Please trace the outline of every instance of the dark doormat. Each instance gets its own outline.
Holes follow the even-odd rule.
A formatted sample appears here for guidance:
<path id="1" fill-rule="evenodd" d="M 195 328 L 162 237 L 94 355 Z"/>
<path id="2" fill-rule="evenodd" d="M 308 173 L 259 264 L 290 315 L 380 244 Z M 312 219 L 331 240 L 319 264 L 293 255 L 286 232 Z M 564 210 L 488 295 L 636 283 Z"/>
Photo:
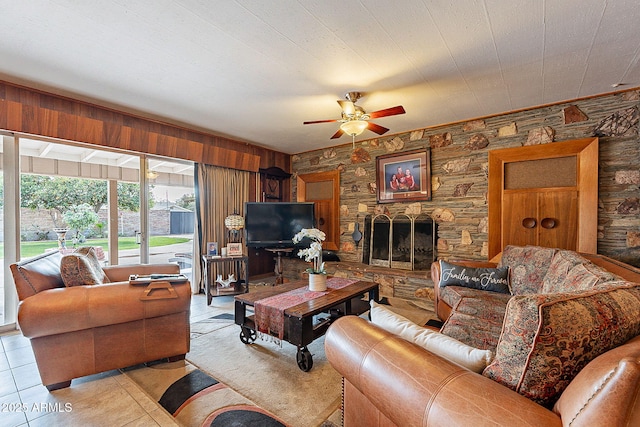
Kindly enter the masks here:
<path id="1" fill-rule="evenodd" d="M 425 326 L 439 329 L 443 326 L 443 322 L 435 319 L 429 319 L 425 325 Z"/>
<path id="2" fill-rule="evenodd" d="M 209 319 L 222 320 L 234 320 L 234 314 L 230 313 L 223 313 L 212 317 Z"/>

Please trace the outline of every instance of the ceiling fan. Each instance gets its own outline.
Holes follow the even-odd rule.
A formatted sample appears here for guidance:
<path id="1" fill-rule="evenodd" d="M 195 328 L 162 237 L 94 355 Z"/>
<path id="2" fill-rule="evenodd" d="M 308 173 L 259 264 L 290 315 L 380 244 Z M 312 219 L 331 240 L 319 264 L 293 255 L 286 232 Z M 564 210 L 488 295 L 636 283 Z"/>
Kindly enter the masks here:
<path id="1" fill-rule="evenodd" d="M 337 101 L 342 109 L 341 118 L 325 120 L 303 122 L 303 124 L 311 124 L 335 122 L 341 122 L 340 129 L 329 139 L 335 139 L 340 137 L 344 134 L 350 135 L 355 142 L 355 136 L 360 135 L 364 130 L 368 129 L 380 135 L 386 133 L 389 129 L 367 120 L 390 116 L 404 114 L 406 110 L 401 106 L 393 107 L 368 113 L 361 107 L 354 103 L 364 95 L 360 92 L 348 92 L 345 96 L 345 100 L 339 100 Z"/>

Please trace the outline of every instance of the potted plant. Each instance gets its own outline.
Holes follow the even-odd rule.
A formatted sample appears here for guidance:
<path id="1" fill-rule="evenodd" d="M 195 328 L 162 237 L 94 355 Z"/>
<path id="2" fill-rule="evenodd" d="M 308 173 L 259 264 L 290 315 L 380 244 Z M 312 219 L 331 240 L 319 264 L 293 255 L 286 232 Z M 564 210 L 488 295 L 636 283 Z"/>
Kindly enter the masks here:
<path id="1" fill-rule="evenodd" d="M 322 260 L 322 243 L 326 237 L 325 233 L 316 228 L 308 229 L 303 229 L 292 238 L 294 244 L 300 243 L 305 238 L 311 240 L 311 245 L 307 248 L 299 250 L 298 256 L 308 262 L 312 262 L 312 266 L 306 270 L 309 274 L 309 289 L 313 291 L 323 291 L 327 289 L 326 280 L 327 279 L 324 262 Z"/>

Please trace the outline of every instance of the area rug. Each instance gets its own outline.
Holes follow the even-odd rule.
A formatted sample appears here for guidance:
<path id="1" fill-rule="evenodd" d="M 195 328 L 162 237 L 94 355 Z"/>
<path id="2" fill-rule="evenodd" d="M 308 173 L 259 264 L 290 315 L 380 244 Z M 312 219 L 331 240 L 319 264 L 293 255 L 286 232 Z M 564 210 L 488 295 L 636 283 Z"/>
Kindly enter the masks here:
<path id="1" fill-rule="evenodd" d="M 220 426 L 247 426 L 288 427 L 284 422 L 219 381 L 186 361 L 155 364 L 151 366 L 142 365 L 121 370 L 134 382 L 173 417 L 180 424 L 186 427 L 197 426 L 215 427 Z"/>
<path id="2" fill-rule="evenodd" d="M 211 323 L 212 331 L 203 334 L 207 321 L 194 324 L 199 336 L 191 340 L 191 350 L 187 355 L 188 361 L 270 413 L 274 414 L 287 425 L 294 427 L 310 427 L 324 425 L 340 425 L 341 377 L 329 364 L 324 354 L 324 337 L 315 341 L 307 347 L 313 357 L 313 367 L 308 373 L 300 370 L 296 362 L 296 347 L 286 342 L 277 343 L 270 339 L 263 340 L 259 338 L 252 344 L 243 344 L 240 339 L 240 326 L 230 323 L 224 327 Z"/>

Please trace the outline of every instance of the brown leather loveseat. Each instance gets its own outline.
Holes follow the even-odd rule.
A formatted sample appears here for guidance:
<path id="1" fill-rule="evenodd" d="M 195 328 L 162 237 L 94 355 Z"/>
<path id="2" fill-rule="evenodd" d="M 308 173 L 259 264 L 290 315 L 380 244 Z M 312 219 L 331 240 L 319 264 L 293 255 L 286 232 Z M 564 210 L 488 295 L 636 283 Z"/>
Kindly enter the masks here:
<path id="1" fill-rule="evenodd" d="M 107 266 L 102 269 L 110 283 L 65 287 L 60 272 L 61 253 L 55 251 L 10 265 L 19 298 L 18 323 L 24 336 L 30 339 L 42 382 L 50 391 L 69 386 L 72 379 L 101 372 L 165 358 L 176 359 L 184 358 L 190 347 L 190 311 L 191 289 L 188 281 L 178 283 L 154 282 L 158 289 L 148 290 L 146 285 L 129 285 L 130 274 L 178 274 L 178 264 Z"/>

